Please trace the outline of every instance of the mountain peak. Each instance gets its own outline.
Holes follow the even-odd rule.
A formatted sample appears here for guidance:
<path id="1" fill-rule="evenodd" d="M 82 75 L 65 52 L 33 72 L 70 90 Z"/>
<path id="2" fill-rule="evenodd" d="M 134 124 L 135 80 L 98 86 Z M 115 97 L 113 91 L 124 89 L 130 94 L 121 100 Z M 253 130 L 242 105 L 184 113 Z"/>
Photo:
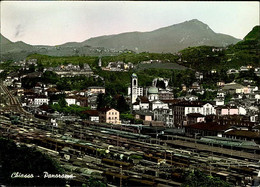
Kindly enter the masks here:
<path id="1" fill-rule="evenodd" d="M 202 23 L 200 20 L 196 19 L 192 19 L 186 22 L 198 22 Z"/>
<path id="2" fill-rule="evenodd" d="M 196 25 L 201 27 L 202 28 L 210 29 L 208 25 L 197 19 L 193 19 L 185 22 L 184 23 L 191 25 Z"/>
<path id="3" fill-rule="evenodd" d="M 239 40 L 231 36 L 220 34 L 215 33 L 208 25 L 202 22 L 197 19 L 194 19 L 180 23 L 172 25 L 167 27 L 160 28 L 149 32 L 135 33 L 137 32 L 123 33 L 119 34 L 112 37 L 107 36 L 105 37 L 100 37 L 92 38 L 83 42 L 83 43 L 93 47 L 99 47 L 112 48 L 117 50 L 121 50 L 126 49 L 133 50 L 137 52 L 149 51 L 150 52 L 176 52 L 187 47 L 206 45 L 219 47 L 223 47 L 230 44 L 236 44 Z"/>

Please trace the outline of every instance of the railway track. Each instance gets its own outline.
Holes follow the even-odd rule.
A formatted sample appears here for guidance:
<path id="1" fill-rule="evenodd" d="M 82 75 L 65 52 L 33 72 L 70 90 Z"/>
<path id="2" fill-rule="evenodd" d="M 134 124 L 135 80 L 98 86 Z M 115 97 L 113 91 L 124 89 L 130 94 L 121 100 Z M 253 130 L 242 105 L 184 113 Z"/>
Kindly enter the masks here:
<path id="1" fill-rule="evenodd" d="M 7 97 L 9 102 L 8 106 L 4 107 L 3 109 L 7 111 L 11 111 L 15 112 L 28 116 L 32 116 L 32 114 L 28 112 L 23 109 L 19 100 L 14 96 L 13 95 L 8 89 L 8 88 L 1 83 L 0 82 L 0 87 L 3 92 Z"/>
<path id="2" fill-rule="evenodd" d="M 89 122 L 74 124 L 67 127 L 66 135 L 59 133 L 59 129 L 54 130 L 50 127 L 38 125 L 36 118 L 34 125 L 30 125 L 25 121 L 18 121 L 18 126 L 5 122 L 0 122 L 1 126 L 0 131 L 4 135 L 16 139 L 17 142 L 37 142 L 41 146 L 54 151 L 59 151 L 65 147 L 70 147 L 94 158 L 97 154 L 97 149 L 107 149 L 109 144 L 115 146 L 109 150 L 111 154 L 123 154 L 126 152 L 134 152 L 135 154 L 150 155 L 142 158 L 155 164 L 164 159 L 167 164 L 163 167 L 144 166 L 145 163 L 137 164 L 130 171 L 139 177 L 141 177 L 143 170 L 148 170 L 155 173 L 151 177 L 155 177 L 161 173 L 165 173 L 173 167 L 194 168 L 198 167 L 205 171 L 216 173 L 220 171 L 226 171 L 226 169 L 232 165 L 236 166 L 237 165 L 255 165 L 253 170 L 257 171 L 259 157 L 255 157 L 255 155 L 247 157 L 249 160 L 245 161 L 243 154 L 240 159 L 236 157 L 236 161 L 232 162 L 226 164 L 222 162 L 212 162 L 209 160 L 210 152 L 215 153 L 218 151 L 204 149 L 212 146 L 203 145 L 203 148 L 197 145 L 196 150 L 200 150 L 206 154 L 202 156 L 201 152 L 193 152 L 195 149 L 195 145 L 190 142 L 179 140 L 164 140 L 154 139 L 148 136 L 143 136 L 128 129 L 129 132 L 123 131 L 124 133 L 107 128 L 102 125 L 102 128 L 95 124 Z M 28 112 L 24 111 L 19 102 L 9 91 L 6 87 L 0 85 L 2 90 L 6 93 L 10 101 L 10 110 L 19 112 L 23 115 L 28 116 Z M 106 171 L 112 171 L 118 174 L 118 167 L 113 166 L 101 165 L 96 164 L 96 166 L 102 167 L 103 166 Z M 224 156 L 216 155 L 215 156 L 224 160 L 238 155 L 236 151 L 236 155 L 224 154 L 222 155 Z M 183 146 L 183 149 L 190 149 L 189 151 L 176 148 L 174 145 Z M 230 172 L 229 176 L 235 176 L 235 173 Z M 223 150 L 224 153 L 231 150 Z M 84 144 L 80 144 L 79 142 L 85 142 Z M 209 169 L 208 163 L 211 164 Z M 32 131 L 28 132 L 30 128 Z M 54 131 L 56 135 L 53 134 Z"/>

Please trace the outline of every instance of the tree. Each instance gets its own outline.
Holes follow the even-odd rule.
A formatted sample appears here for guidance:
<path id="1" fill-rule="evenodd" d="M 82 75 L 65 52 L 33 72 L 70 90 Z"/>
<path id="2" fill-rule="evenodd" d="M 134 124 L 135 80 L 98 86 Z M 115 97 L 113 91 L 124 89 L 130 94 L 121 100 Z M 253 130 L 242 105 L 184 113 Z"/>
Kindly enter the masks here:
<path id="1" fill-rule="evenodd" d="M 196 169 L 195 170 L 186 174 L 185 182 L 182 185 L 182 187 L 229 187 L 230 185 L 230 184 L 222 180 L 217 177 L 209 176 L 200 171 L 201 170 Z"/>
<path id="2" fill-rule="evenodd" d="M 64 97 L 63 97 L 59 99 L 58 102 L 59 106 L 62 108 L 63 108 L 67 106 L 67 103 Z"/>
<path id="3" fill-rule="evenodd" d="M 117 102 L 116 109 L 119 110 L 120 113 L 128 112 L 130 109 L 129 105 L 127 104 L 125 99 L 123 95 L 122 95 L 118 98 Z"/>
<path id="4" fill-rule="evenodd" d="M 226 104 L 229 103 L 230 99 L 231 101 L 232 95 L 228 92 L 225 97 L 224 100 L 225 105 Z"/>
<path id="5" fill-rule="evenodd" d="M 159 81 L 161 80 L 157 81 L 157 83 L 156 87 L 158 87 L 164 89 L 166 88 L 165 85 L 164 81 Z"/>
<path id="6" fill-rule="evenodd" d="M 44 178 L 44 172 L 48 172 L 50 174 L 62 174 L 63 170 L 57 163 L 48 156 L 38 151 L 34 148 L 29 148 L 22 145 L 18 148 L 14 142 L 6 139 L 0 138 L 0 165 L 3 167 L 0 167 L 0 176 L 1 184 L 9 186 L 53 186 L 54 183 L 56 187 L 57 186 L 65 186 L 65 179 L 53 179 Z M 31 178 L 13 178 L 11 177 L 14 172 L 18 172 L 24 174 L 31 174 L 35 177 Z"/>
<path id="7" fill-rule="evenodd" d="M 102 108 L 109 107 L 111 107 L 111 102 L 112 100 L 110 95 L 101 93 L 101 95 L 100 93 L 97 97 L 97 108 L 98 110 Z"/>
<path id="8" fill-rule="evenodd" d="M 172 85 L 173 87 L 177 86 L 176 81 L 176 74 L 173 70 L 172 72 L 172 77 L 171 82 L 172 80 Z"/>
<path id="9" fill-rule="evenodd" d="M 42 82 L 46 83 L 50 83 L 54 84 L 58 82 L 59 78 L 57 74 L 55 72 L 51 71 L 46 71 L 45 73 L 44 71 L 42 78 Z"/>

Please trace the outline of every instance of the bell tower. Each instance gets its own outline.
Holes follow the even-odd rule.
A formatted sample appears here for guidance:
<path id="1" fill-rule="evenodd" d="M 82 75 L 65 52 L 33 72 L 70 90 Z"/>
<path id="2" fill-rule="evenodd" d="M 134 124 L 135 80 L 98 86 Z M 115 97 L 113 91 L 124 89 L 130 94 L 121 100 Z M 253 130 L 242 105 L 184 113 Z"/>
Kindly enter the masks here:
<path id="1" fill-rule="evenodd" d="M 138 92 L 137 94 L 138 90 L 138 78 L 136 74 L 134 72 L 131 77 L 132 81 L 131 79 L 131 103 L 134 104 L 132 103 L 136 102 L 137 96 L 138 98 Z"/>

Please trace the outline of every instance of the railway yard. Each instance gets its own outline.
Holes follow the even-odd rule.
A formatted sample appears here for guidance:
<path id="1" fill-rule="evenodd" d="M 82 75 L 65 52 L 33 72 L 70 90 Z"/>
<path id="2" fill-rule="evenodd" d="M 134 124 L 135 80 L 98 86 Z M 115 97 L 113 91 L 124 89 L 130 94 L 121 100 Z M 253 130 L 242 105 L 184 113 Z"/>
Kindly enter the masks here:
<path id="1" fill-rule="evenodd" d="M 73 185 L 80 185 L 85 182 L 91 177 L 103 180 L 110 186 L 179 186 L 184 182 L 183 173 L 186 171 L 198 168 L 206 173 L 220 178 L 235 186 L 252 186 L 254 179 L 259 176 L 260 166 L 260 149 L 248 147 L 234 147 L 222 146 L 203 142 L 198 139 L 177 135 L 173 135 L 161 134 L 159 137 L 152 133 L 148 133 L 137 126 L 121 125 L 110 125 L 81 120 L 66 123 L 61 126 L 57 127 L 50 126 L 48 121 L 37 119 L 23 109 L 20 105 L 19 101 L 9 92 L 7 88 L 1 85 L 0 89 L 6 96 L 8 107 L 1 107 L 0 124 L 0 136 L 13 140 L 18 144 L 23 144 L 29 147 L 33 147 L 51 156 L 60 163 L 65 170 L 67 174 L 72 174 L 77 177 L 68 180 L 68 184 Z"/>

